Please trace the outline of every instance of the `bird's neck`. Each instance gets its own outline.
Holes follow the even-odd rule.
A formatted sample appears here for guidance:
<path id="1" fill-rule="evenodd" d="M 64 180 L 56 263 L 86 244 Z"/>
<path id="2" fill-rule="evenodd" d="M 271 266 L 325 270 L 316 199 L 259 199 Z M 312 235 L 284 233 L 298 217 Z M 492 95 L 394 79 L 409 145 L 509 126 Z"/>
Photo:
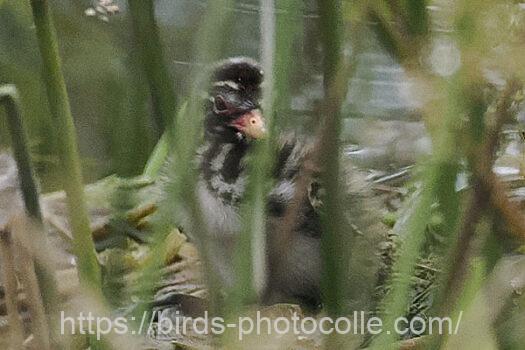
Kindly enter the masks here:
<path id="1" fill-rule="evenodd" d="M 219 197 L 224 201 L 233 204 L 237 204 L 240 200 L 244 191 L 245 180 L 244 171 L 245 168 L 244 159 L 249 148 L 248 144 L 244 142 L 224 142 L 224 140 L 219 138 L 208 138 L 200 152 L 200 170 L 202 178 L 208 189 L 210 191 Z"/>

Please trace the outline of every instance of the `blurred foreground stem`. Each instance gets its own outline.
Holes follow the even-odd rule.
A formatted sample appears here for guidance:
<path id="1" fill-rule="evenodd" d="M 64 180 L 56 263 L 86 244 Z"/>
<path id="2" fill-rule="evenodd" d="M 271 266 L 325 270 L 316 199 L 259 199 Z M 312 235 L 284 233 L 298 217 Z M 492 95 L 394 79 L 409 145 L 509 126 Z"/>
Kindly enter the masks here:
<path id="1" fill-rule="evenodd" d="M 326 308 L 329 315 L 333 317 L 340 316 L 344 311 L 344 301 L 348 294 L 347 275 L 349 256 L 348 244 L 343 243 L 348 240 L 348 234 L 345 230 L 341 201 L 341 191 L 339 155 L 340 147 L 339 131 L 341 130 L 341 114 L 342 92 L 347 90 L 337 80 L 346 75 L 339 73 L 344 69 L 342 57 L 343 31 L 343 24 L 341 2 L 337 0 L 319 0 L 318 5 L 320 17 L 320 24 L 323 47 L 323 60 L 325 93 L 323 106 L 324 122 L 321 138 L 318 158 L 319 164 L 322 168 L 322 181 L 326 189 L 326 215 L 321 215 L 325 234 L 322 238 L 323 274 L 322 289 Z"/>
<path id="2" fill-rule="evenodd" d="M 74 125 L 65 84 L 62 73 L 57 40 L 47 0 L 30 0 L 31 4 L 39 47 L 42 58 L 42 76 L 45 83 L 48 101 L 57 135 L 57 144 L 59 149 L 61 165 L 63 169 L 63 179 L 64 187 L 67 197 L 68 212 L 73 235 L 73 248 L 78 260 L 78 272 L 82 287 L 101 297 L 101 278 L 100 269 L 95 252 L 84 195 L 84 190 Z"/>
<path id="3" fill-rule="evenodd" d="M 173 222 L 173 218 L 181 208 L 188 211 L 190 226 L 184 228 L 196 236 L 195 242 L 198 247 L 204 270 L 208 287 L 211 313 L 219 312 L 221 300 L 220 294 L 223 290 L 219 276 L 213 273 L 213 257 L 209 242 L 210 238 L 196 193 L 196 183 L 199 177 L 193 164 L 197 148 L 201 141 L 201 130 L 204 114 L 202 108 L 201 92 L 207 79 L 208 71 L 200 66 L 192 71 L 190 76 L 194 77 L 190 96 L 187 104 L 180 109 L 181 114 L 175 121 L 172 156 L 165 169 L 172 177 L 169 182 L 165 184 L 166 197 L 159 207 L 159 223 L 155 229 L 156 233 L 155 242 L 151 249 L 151 258 L 141 272 L 142 277 L 139 289 L 142 300 L 150 300 L 153 295 L 156 282 L 158 282 L 160 268 L 165 261 L 161 254 L 156 254 L 164 243 L 165 236 L 169 233 L 170 227 L 164 224 Z M 199 61 L 208 64 L 216 60 L 229 37 L 230 20 L 232 12 L 228 10 L 232 7 L 232 0 L 217 0 L 209 3 L 196 39 L 195 56 Z M 160 144 L 158 149 L 152 157 L 144 174 L 157 174 L 160 167 L 160 158 L 165 157 L 166 145 Z M 136 313 L 140 316 L 141 307 Z"/>
<path id="4" fill-rule="evenodd" d="M 231 314 L 242 311 L 242 308 L 254 302 L 256 298 L 256 292 L 262 292 L 267 278 L 266 239 L 265 231 L 266 223 L 266 199 L 273 166 L 272 157 L 276 142 L 276 133 L 278 120 L 274 117 L 277 109 L 286 110 L 289 103 L 289 74 L 292 61 L 291 52 L 301 19 L 298 10 L 299 6 L 296 0 L 279 1 L 279 9 L 285 10 L 286 16 L 282 15 L 276 17 L 275 2 L 269 0 L 262 3 L 262 10 L 261 26 L 265 28 L 261 33 L 264 43 L 261 54 L 263 61 L 265 76 L 263 103 L 268 136 L 254 145 L 248 167 L 248 183 L 241 213 L 243 220 L 243 225 L 235 251 L 234 263 L 236 282 L 229 293 L 228 310 Z"/>

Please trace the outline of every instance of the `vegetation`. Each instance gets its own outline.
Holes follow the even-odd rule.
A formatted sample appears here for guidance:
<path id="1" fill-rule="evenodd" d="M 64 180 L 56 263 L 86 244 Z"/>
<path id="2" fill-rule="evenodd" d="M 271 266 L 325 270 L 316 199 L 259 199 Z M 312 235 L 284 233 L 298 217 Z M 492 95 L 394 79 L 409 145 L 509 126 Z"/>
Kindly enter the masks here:
<path id="1" fill-rule="evenodd" d="M 0 333 L 9 335 L 0 347 L 45 349 L 126 348 L 163 348 L 175 343 L 178 348 L 286 348 L 521 349 L 525 343 L 525 258 L 524 173 L 521 123 L 525 112 L 524 92 L 525 6 L 519 2 L 471 0 L 453 1 L 223 0 L 198 2 L 138 0 L 116 3 L 110 0 L 85 1 L 0 0 L 0 104 L 6 112 L 0 121 L 0 145 L 11 148 L 16 162 L 16 174 L 0 156 L 0 243 L 2 299 Z M 162 339 L 144 331 L 145 325 L 160 330 L 152 312 L 177 304 L 187 315 L 199 315 L 203 308 L 230 321 L 260 309 L 274 319 L 312 312 L 293 305 L 260 306 L 260 293 L 269 264 L 280 264 L 287 248 L 274 252 L 275 260 L 265 261 L 266 204 L 278 135 L 291 130 L 313 139 L 313 165 L 324 170 L 322 273 L 323 308 L 317 319 L 325 315 L 335 318 L 357 312 L 355 300 L 365 300 L 367 318 L 380 316 L 384 331 L 379 334 L 305 334 L 276 338 L 260 336 L 238 341 L 232 332 L 211 338 L 193 334 Z M 208 80 L 209 67 L 221 58 L 240 54 L 260 58 L 265 71 L 263 107 L 270 136 L 258 143 L 249 159 L 247 193 L 241 206 L 242 228 L 235 245 L 233 286 L 227 287 L 214 272 L 214 255 L 196 188 L 198 177 L 193 160 L 202 141 L 202 92 Z M 379 222 L 363 227 L 347 221 L 342 178 L 348 159 L 373 182 L 373 211 L 390 227 L 375 251 L 359 251 L 360 245 L 350 237 L 364 235 Z M 100 339 L 94 335 L 59 333 L 63 309 L 68 316 L 83 313 L 132 319 L 128 333 L 109 332 Z M 426 328 L 399 335 L 396 320 L 400 317 L 428 322 L 433 316 L 450 317 L 452 324 L 461 324 L 454 334 L 434 334 Z M 389 104 L 390 92 L 375 85 L 404 88 L 409 101 Z M 380 167 L 358 157 L 376 152 L 379 144 L 385 156 Z M 379 271 L 360 263 L 362 255 L 377 256 L 382 262 Z M 190 214 L 190 223 L 181 234 L 178 217 L 183 210 Z M 276 247 L 288 247 L 291 232 L 285 229 Z M 374 294 L 361 287 L 367 279 L 376 281 Z M 392 71 L 402 75 L 403 82 L 392 84 Z M 286 214 L 293 223 L 298 213 L 291 208 Z M 30 317 L 14 317 L 26 307 Z M 299 181 L 295 188 L 306 189 L 307 181 Z M 387 62 L 381 66 L 372 62 L 379 57 Z M 411 135 L 413 129 L 423 130 L 422 135 Z"/>

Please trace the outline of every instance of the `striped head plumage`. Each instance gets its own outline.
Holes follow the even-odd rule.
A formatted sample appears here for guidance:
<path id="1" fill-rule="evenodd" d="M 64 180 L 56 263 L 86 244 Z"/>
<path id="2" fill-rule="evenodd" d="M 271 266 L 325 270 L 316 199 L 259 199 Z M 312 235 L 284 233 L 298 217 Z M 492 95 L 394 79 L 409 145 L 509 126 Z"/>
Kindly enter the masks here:
<path id="1" fill-rule="evenodd" d="M 265 136 L 266 130 L 263 116 L 260 109 L 261 85 L 263 78 L 263 71 L 257 62 L 249 58 L 237 57 L 222 61 L 215 66 L 211 75 L 206 112 L 205 129 L 207 138 L 218 138 L 228 142 L 234 141 L 245 142 L 249 139 L 258 139 Z"/>

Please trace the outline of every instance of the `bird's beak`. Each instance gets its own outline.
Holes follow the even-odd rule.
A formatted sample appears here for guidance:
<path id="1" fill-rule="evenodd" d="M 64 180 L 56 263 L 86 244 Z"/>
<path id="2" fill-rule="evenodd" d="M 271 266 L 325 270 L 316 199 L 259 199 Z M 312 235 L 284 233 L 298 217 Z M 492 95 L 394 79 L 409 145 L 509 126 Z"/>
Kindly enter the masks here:
<path id="1" fill-rule="evenodd" d="M 234 127 L 238 130 L 245 135 L 254 139 L 260 139 L 265 137 L 267 133 L 264 117 L 262 115 L 260 110 L 256 109 L 244 114 L 234 120 L 230 124 L 230 126 Z"/>

